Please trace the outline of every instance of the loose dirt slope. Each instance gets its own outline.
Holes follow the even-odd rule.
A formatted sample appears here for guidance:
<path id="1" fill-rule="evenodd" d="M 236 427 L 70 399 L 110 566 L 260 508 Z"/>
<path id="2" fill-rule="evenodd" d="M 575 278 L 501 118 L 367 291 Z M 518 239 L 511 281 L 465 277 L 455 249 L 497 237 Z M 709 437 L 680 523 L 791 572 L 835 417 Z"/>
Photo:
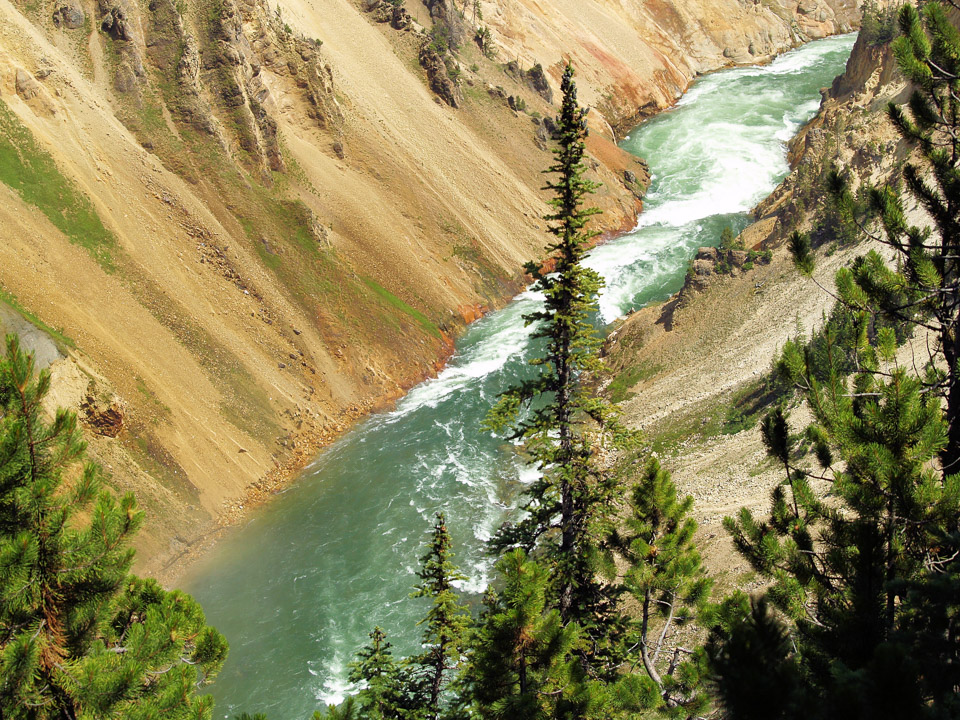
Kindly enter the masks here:
<path id="1" fill-rule="evenodd" d="M 672 101 L 696 73 L 736 62 L 758 61 L 806 38 L 848 28 L 856 21 L 853 6 L 832 0 L 746 10 L 732 2 L 648 5 L 597 0 L 481 3 L 499 55 L 483 54 L 470 39 L 475 29 L 443 0 L 430 0 L 393 28 L 375 2 L 285 0 L 274 6 L 260 0 L 0 0 L 0 298 L 56 338 L 62 358 L 53 363 L 56 402 L 79 410 L 95 456 L 106 465 L 118 490 L 133 489 L 148 512 L 148 530 L 141 539 L 140 570 L 156 573 L 299 467 L 354 419 L 393 398 L 436 368 L 464 324 L 512 295 L 522 283 L 518 268 L 544 245 L 542 171 L 549 163 L 548 99 L 566 52 L 577 61 L 585 101 L 601 106 L 591 144 L 591 177 L 605 183 L 597 198 L 608 232 L 633 224 L 646 177 L 644 166 L 615 147 L 611 130 Z M 429 33 L 446 24 L 462 37 L 458 53 L 424 57 Z M 529 70 L 535 60 L 547 69 L 545 88 Z M 442 70 L 427 77 L 419 62 Z"/>

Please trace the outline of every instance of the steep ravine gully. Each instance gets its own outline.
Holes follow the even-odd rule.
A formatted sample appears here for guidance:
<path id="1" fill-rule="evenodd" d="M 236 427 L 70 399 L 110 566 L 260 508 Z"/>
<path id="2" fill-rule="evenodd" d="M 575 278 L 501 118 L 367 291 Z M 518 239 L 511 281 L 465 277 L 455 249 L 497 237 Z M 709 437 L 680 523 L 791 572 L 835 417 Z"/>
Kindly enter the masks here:
<path id="1" fill-rule="evenodd" d="M 538 299 L 528 292 L 468 328 L 447 368 L 436 378 L 417 386 L 390 411 L 363 422 L 319 457 L 300 480 L 215 547 L 191 569 L 186 587 L 203 603 L 209 619 L 231 639 L 231 657 L 212 689 L 224 718 L 240 710 L 261 711 L 278 718 L 306 717 L 318 704 L 342 697 L 346 664 L 374 625 L 383 626 L 401 653 L 414 649 L 421 606 L 407 597 L 431 517 L 440 508 L 448 515 L 460 565 L 471 577 L 462 589 L 478 593 L 485 585 L 490 564 L 482 543 L 514 507 L 529 469 L 518 463 L 513 447 L 477 429 L 498 391 L 523 375 L 531 344 L 521 316 L 536 307 Z M 785 144 L 820 106 L 819 90 L 843 70 L 854 37 L 841 36 L 806 45 L 761 68 L 750 67 L 714 74 L 699 81 L 674 110 L 647 122 L 623 142 L 629 150 L 648 159 L 653 179 L 637 229 L 592 251 L 589 262 L 607 279 L 600 310 L 607 323 L 635 308 L 666 299 L 682 285 L 689 258 L 698 246 L 715 244 L 725 224 L 741 229 L 749 222 L 746 213 L 786 176 Z"/>
<path id="2" fill-rule="evenodd" d="M 638 120 L 672 104 L 696 75 L 732 65 L 762 62 L 804 41 L 852 29 L 859 20 L 852 0 L 657 0 L 498 0 L 479 3 L 492 39 L 486 55 L 473 43 L 473 19 L 460 19 L 451 0 L 407 1 L 407 13 L 394 21 L 379 2 L 362 0 L 0 0 L 0 286 L 5 329 L 39 324 L 55 380 L 52 402 L 79 410 L 94 457 L 108 469 L 115 489 L 134 490 L 149 519 L 138 540 L 138 571 L 171 577 L 170 564 L 297 471 L 346 426 L 435 372 L 466 324 L 521 289 L 518 267 L 543 247 L 541 171 L 550 161 L 546 126 L 563 56 L 577 63 L 582 101 L 594 106 L 591 175 L 605 184 L 598 198 L 608 232 L 632 228 L 645 181 L 644 166 L 613 143 Z M 425 52 L 427 34 L 436 24 L 461 45 L 454 55 Z"/>

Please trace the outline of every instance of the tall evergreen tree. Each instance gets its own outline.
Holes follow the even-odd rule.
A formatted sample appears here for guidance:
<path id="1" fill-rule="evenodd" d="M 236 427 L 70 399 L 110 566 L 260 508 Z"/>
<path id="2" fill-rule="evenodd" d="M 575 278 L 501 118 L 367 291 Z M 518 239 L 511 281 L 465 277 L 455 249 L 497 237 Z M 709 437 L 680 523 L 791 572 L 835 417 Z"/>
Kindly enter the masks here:
<path id="1" fill-rule="evenodd" d="M 440 717 L 443 709 L 442 694 L 452 675 L 460 666 L 464 654 L 470 628 L 470 611 L 461 603 L 453 583 L 465 579 L 453 561 L 452 544 L 443 513 L 438 513 L 429 548 L 423 557 L 418 575 L 420 582 L 412 596 L 429 598 L 432 604 L 426 616 L 420 624 L 424 625 L 423 637 L 424 653 L 412 660 L 415 680 L 418 684 L 416 695 L 419 717 L 435 720 Z"/>
<path id="2" fill-rule="evenodd" d="M 190 596 L 178 591 L 166 592 L 155 581 L 128 575 L 134 552 L 127 545 L 142 518 L 130 493 L 117 502 L 102 486 L 100 467 L 88 462 L 77 468 L 85 453 L 74 413 L 59 410 L 51 424 L 43 419 L 42 402 L 50 387 L 50 372 L 34 373 L 33 357 L 21 350 L 17 337 L 7 336 L 5 357 L 0 358 L 0 717 L 33 720 L 87 718 L 210 718 L 212 699 L 194 696 L 194 688 L 214 676 L 224 660 L 227 645 L 220 634 L 206 625 L 201 608 Z"/>
<path id="3" fill-rule="evenodd" d="M 525 267 L 535 279 L 534 289 L 545 296 L 543 309 L 525 316 L 526 323 L 537 326 L 533 337 L 546 340 L 543 355 L 530 361 L 539 370 L 536 376 L 504 393 L 491 413 L 486 424 L 497 432 L 510 425 L 514 439 L 523 439 L 541 474 L 529 489 L 523 508 L 527 514 L 517 525 L 503 527 L 493 542 L 498 550 L 517 546 L 544 554 L 551 569 L 553 585 L 551 604 L 557 607 L 564 622 L 576 620 L 595 648 L 605 643 L 601 638 L 614 628 L 616 599 L 610 595 L 610 586 L 598 581 L 598 562 L 604 523 L 615 506 L 618 490 L 613 474 L 601 469 L 595 458 L 596 446 L 625 438 L 610 406 L 583 381 L 602 369 L 598 356 L 600 341 L 593 323 L 597 294 L 603 282 L 597 273 L 581 264 L 589 241 L 596 233 L 586 229 L 587 221 L 600 210 L 584 207 L 585 198 L 597 185 L 584 177 L 584 140 L 587 135 L 586 110 L 578 105 L 572 67 L 567 65 L 562 79 L 563 103 L 557 120 L 559 145 L 554 165 L 546 171 L 558 176 L 545 187 L 555 193 L 550 203 L 554 211 L 545 217 L 555 240 L 546 248 L 554 262 L 549 271 L 533 261 Z M 520 409 L 531 408 L 525 420 L 517 421 Z"/>

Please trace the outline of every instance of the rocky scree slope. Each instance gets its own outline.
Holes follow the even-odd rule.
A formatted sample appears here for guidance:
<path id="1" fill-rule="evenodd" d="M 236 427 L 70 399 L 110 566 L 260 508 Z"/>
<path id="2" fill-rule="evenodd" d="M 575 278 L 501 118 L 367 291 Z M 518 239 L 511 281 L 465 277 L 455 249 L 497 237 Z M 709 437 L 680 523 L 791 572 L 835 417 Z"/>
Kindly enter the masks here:
<path id="1" fill-rule="evenodd" d="M 563 48 L 579 66 L 583 100 L 601 107 L 590 144 L 592 177 L 605 184 L 597 198 L 609 233 L 633 224 L 646 181 L 644 165 L 615 147 L 613 130 L 674 99 L 697 72 L 762 58 L 810 37 L 847 29 L 857 21 L 852 4 L 807 0 L 801 5 L 600 2 L 481 2 L 492 44 L 482 50 L 470 37 L 478 29 L 444 0 L 432 0 L 385 19 L 376 2 L 282 0 L 0 0 L 0 224 L 0 297 L 8 310 L 2 327 L 15 330 L 25 320 L 45 331 L 56 404 L 77 408 L 86 423 L 92 454 L 106 466 L 117 490 L 134 489 L 149 518 L 138 560 L 140 571 L 158 573 L 291 475 L 354 419 L 384 404 L 436 369 L 462 325 L 511 296 L 523 283 L 518 269 L 544 246 L 542 171 L 549 163 L 549 122 Z M 438 57 L 450 82 L 436 82 Z"/>
<path id="2" fill-rule="evenodd" d="M 736 553 L 720 522 L 744 505 L 761 514 L 768 511 L 770 490 L 782 480 L 782 470 L 766 458 L 757 423 L 771 397 L 765 381 L 777 350 L 799 330 L 809 333 L 832 308 L 833 297 L 796 271 L 784 242 L 795 229 L 811 232 L 820 244 L 815 280 L 824 288 L 832 288 L 835 271 L 869 249 L 866 243 L 848 244 L 828 231 L 833 225 L 822 181 L 831 164 L 849 171 L 853 188 L 865 180 L 877 184 L 889 181 L 910 151 L 885 116 L 886 103 L 904 100 L 905 83 L 896 71 L 889 45 L 859 37 L 844 73 L 824 93 L 820 111 L 792 144 L 793 170 L 772 196 L 755 209 L 756 221 L 739 236 L 749 250 L 772 249 L 772 262 L 717 274 L 707 248 L 703 249 L 683 290 L 667 304 L 638 311 L 626 319 L 607 342 L 605 363 L 614 376 L 610 387 L 626 398 L 622 404 L 626 422 L 645 431 L 648 443 L 674 475 L 680 491 L 694 495 L 702 545 L 711 568 L 729 587 L 749 587 L 748 564 Z"/>

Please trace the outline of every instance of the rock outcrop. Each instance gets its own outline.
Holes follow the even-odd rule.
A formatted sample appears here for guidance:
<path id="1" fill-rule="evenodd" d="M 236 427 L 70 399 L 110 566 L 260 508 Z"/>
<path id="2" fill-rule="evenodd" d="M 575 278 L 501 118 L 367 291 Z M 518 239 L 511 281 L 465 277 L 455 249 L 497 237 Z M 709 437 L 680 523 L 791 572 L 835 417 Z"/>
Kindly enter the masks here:
<path id="1" fill-rule="evenodd" d="M 419 53 L 419 64 L 424 68 L 431 90 L 450 107 L 456 108 L 460 106 L 460 94 L 457 87 L 448 75 L 448 70 L 443 58 L 431 45 L 425 43 Z"/>
<path id="2" fill-rule="evenodd" d="M 830 215 L 830 202 L 826 188 L 826 175 L 832 167 L 847 174 L 853 190 L 863 182 L 879 184 L 889 181 L 911 150 L 888 120 L 885 110 L 889 102 L 902 103 L 907 100 L 907 86 L 897 70 L 890 43 L 875 43 L 869 38 L 861 35 L 855 44 L 845 70 L 824 93 L 819 112 L 790 143 L 788 156 L 793 171 L 774 192 L 754 209 L 758 224 L 747 233 L 751 243 L 768 248 L 781 246 L 794 230 L 812 231 L 816 243 L 834 238 L 835 218 Z"/>

